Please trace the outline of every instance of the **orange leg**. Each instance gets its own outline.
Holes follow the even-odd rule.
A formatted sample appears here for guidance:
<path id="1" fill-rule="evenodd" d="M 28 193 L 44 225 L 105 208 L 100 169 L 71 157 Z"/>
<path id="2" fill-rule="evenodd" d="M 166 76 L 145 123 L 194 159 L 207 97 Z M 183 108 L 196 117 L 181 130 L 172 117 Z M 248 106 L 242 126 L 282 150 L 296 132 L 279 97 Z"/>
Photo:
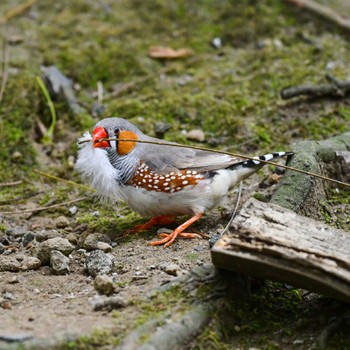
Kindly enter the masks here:
<path id="1" fill-rule="evenodd" d="M 194 238 L 197 236 L 194 234 L 184 233 L 183 231 L 189 226 L 201 218 L 203 214 L 199 213 L 194 216 L 181 225 L 177 228 L 170 234 L 162 234 L 163 239 L 153 242 L 148 243 L 153 246 L 157 245 L 161 245 L 164 244 L 165 248 L 169 246 L 173 243 L 177 236 L 185 238 Z"/>
<path id="2" fill-rule="evenodd" d="M 136 233 L 140 231 L 144 231 L 149 229 L 156 225 L 167 225 L 172 223 L 176 221 L 175 220 L 172 216 L 158 216 L 150 219 L 150 220 L 143 224 L 135 226 L 134 229 L 127 231 L 127 233 Z"/>

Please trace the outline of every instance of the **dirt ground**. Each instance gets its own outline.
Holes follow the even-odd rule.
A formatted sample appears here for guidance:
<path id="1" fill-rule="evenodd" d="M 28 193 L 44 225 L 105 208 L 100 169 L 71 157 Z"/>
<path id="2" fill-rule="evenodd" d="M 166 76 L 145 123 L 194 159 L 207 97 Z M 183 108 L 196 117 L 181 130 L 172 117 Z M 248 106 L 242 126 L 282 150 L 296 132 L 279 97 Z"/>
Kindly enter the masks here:
<path id="1" fill-rule="evenodd" d="M 111 115 L 122 116 L 138 125 L 145 133 L 155 136 L 158 127 L 171 128 L 163 135 L 166 140 L 236 151 L 245 154 L 254 155 L 289 149 L 302 140 L 322 140 L 349 130 L 350 112 L 349 100 L 344 97 L 282 101 L 279 96 L 282 89 L 288 86 L 324 84 L 326 72 L 341 80 L 348 80 L 350 52 L 348 36 L 328 22 L 280 1 L 173 2 L 126 0 L 33 1 L 32 5 L 16 14 L 10 11 L 24 3 L 19 0 L 5 0 L 0 6 L 3 45 L 0 99 L 0 349 L 115 349 L 128 333 L 160 315 L 163 311 L 177 316 L 208 296 L 213 288 L 198 288 L 195 295 L 178 287 L 153 299 L 152 294 L 177 279 L 191 274 L 194 268 L 211 264 L 209 240 L 222 232 L 235 205 L 236 191 L 232 192 L 228 205 L 210 212 L 190 229 L 207 235 L 203 239 L 178 240 L 167 249 L 146 244 L 157 237 L 157 229 L 123 237 L 123 233 L 145 220 L 122 205 L 106 206 L 95 199 L 91 190 L 81 186 L 81 179 L 74 170 L 77 151 L 76 140 L 100 119 Z M 218 305 L 204 328 L 197 332 L 183 348 L 198 349 L 349 349 L 349 306 L 313 293 L 270 281 L 253 281 L 251 299 L 217 296 Z M 95 277 L 88 274 L 85 263 L 92 249 L 84 248 L 84 237 L 94 233 L 110 236 L 108 253 L 113 255 L 114 265 L 108 275 L 113 282 L 114 294 L 125 305 L 113 311 L 94 311 L 94 305 L 104 299 L 95 289 Z M 75 248 L 69 255 L 70 273 L 57 276 L 48 264 L 28 266 L 36 245 L 53 237 L 67 238 Z M 345 230 L 350 228 L 349 192 L 334 188 L 325 202 L 320 203 L 321 220 Z M 57 116 L 55 123 L 47 100 L 36 79 L 48 66 L 54 66 L 72 81 L 57 93 L 50 90 Z M 277 185 L 269 176 L 275 169 L 268 166 L 244 183 L 242 203 L 251 195 L 266 200 Z M 158 46 L 192 49 L 192 55 L 178 60 L 154 60 L 148 56 L 149 47 Z M 204 133 L 204 141 L 187 137 L 190 132 L 197 129 Z M 159 328 L 171 321 L 162 319 Z M 1 13 L 13 15 L 4 20 Z M 347 2 L 338 2 L 347 9 Z"/>

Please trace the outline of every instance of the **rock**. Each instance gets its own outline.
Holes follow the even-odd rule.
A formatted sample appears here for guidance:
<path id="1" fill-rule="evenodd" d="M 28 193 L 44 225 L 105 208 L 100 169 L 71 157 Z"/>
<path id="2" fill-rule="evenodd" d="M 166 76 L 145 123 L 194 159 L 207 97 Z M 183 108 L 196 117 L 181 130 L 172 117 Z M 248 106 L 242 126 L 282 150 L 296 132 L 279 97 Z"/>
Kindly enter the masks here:
<path id="1" fill-rule="evenodd" d="M 97 275 L 94 282 L 94 286 L 95 288 L 100 294 L 109 295 L 113 294 L 115 290 L 115 286 L 112 278 L 106 275 Z"/>
<path id="2" fill-rule="evenodd" d="M 126 306 L 128 302 L 127 303 L 126 297 L 122 296 L 123 295 L 119 295 L 117 296 L 107 297 L 103 297 L 101 296 L 93 300 L 93 310 L 95 311 L 99 311 L 105 309 L 109 311 L 116 309 L 122 308 Z"/>
<path id="3" fill-rule="evenodd" d="M 163 139 L 164 135 L 172 126 L 171 124 L 164 122 L 156 122 L 154 126 L 154 129 L 156 138 Z"/>
<path id="4" fill-rule="evenodd" d="M 54 273 L 58 275 L 64 275 L 69 273 L 70 272 L 69 263 L 70 262 L 69 258 L 64 255 L 64 254 L 57 250 L 51 250 L 50 255 L 50 265 L 52 268 Z"/>
<path id="5" fill-rule="evenodd" d="M 67 237 L 68 241 L 74 245 L 77 245 L 78 239 L 78 237 L 73 233 L 69 233 L 68 235 L 67 233 L 66 239 Z"/>
<path id="6" fill-rule="evenodd" d="M 13 228 L 8 228 L 10 229 L 6 230 L 6 234 L 15 238 L 21 237 L 25 235 L 28 231 L 26 228 L 22 227 L 15 227 Z"/>
<path id="7" fill-rule="evenodd" d="M 30 243 L 34 240 L 35 236 L 36 235 L 32 234 L 34 233 L 29 231 L 27 232 L 23 235 L 22 241 L 22 245 L 23 247 L 27 247 L 29 243 Z"/>
<path id="8" fill-rule="evenodd" d="M 186 136 L 187 139 L 193 141 L 199 142 L 203 142 L 205 139 L 205 135 L 203 131 L 204 130 L 198 129 L 194 129 L 190 131 L 189 131 Z"/>
<path id="9" fill-rule="evenodd" d="M 21 269 L 20 268 L 21 264 L 13 257 L 11 257 L 5 256 L 0 259 L 0 272 L 4 271 L 17 272 Z"/>
<path id="10" fill-rule="evenodd" d="M 159 266 L 159 268 L 165 272 L 170 275 L 177 276 L 180 274 L 181 270 L 181 269 L 177 264 L 171 263 L 164 263 Z"/>
<path id="11" fill-rule="evenodd" d="M 208 243 L 209 241 L 209 246 L 211 249 L 214 245 L 218 240 L 218 239 L 222 236 L 218 234 L 214 234 L 209 240 Z"/>
<path id="12" fill-rule="evenodd" d="M 220 37 L 216 37 L 211 41 L 211 45 L 216 49 L 218 49 L 222 47 L 222 42 Z"/>
<path id="13" fill-rule="evenodd" d="M 25 256 L 23 260 L 21 261 L 21 265 L 20 269 L 23 271 L 32 270 L 36 270 L 40 268 L 41 266 L 41 262 L 38 258 L 30 256 Z"/>
<path id="14" fill-rule="evenodd" d="M 69 226 L 69 220 L 64 216 L 58 216 L 60 217 L 56 218 L 55 223 L 55 227 L 60 228 L 67 228 L 65 227 Z"/>
<path id="15" fill-rule="evenodd" d="M 100 274 L 107 274 L 111 272 L 113 267 L 113 256 L 110 254 L 104 253 L 103 251 L 99 250 L 95 250 L 90 253 L 86 260 L 86 267 L 87 271 L 90 276 L 96 276 Z"/>
<path id="16" fill-rule="evenodd" d="M 93 234 L 89 234 L 85 239 L 83 243 L 83 248 L 84 248 L 88 250 L 92 250 L 99 249 L 98 244 L 99 243 L 103 242 L 108 244 L 109 245 L 111 244 L 111 240 L 109 236 L 104 234 L 98 233 L 91 233 Z"/>
<path id="17" fill-rule="evenodd" d="M 112 250 L 112 245 L 111 247 L 108 243 L 102 242 L 97 242 L 97 249 L 100 250 L 101 250 L 107 253 L 107 252 L 111 252 Z"/>
<path id="18" fill-rule="evenodd" d="M 61 252 L 62 253 L 67 256 L 68 255 L 74 250 L 74 246 L 65 238 L 57 237 L 56 238 L 52 238 L 42 242 L 38 245 L 33 248 L 32 251 L 33 255 L 40 259 L 41 263 L 45 265 L 49 264 L 50 260 L 50 253 L 52 250 L 56 250 Z"/>
<path id="19" fill-rule="evenodd" d="M 10 278 L 7 283 L 12 284 L 20 283 L 19 282 L 18 276 L 13 276 L 11 277 Z"/>
<path id="20" fill-rule="evenodd" d="M 61 235 L 55 230 L 43 230 L 35 233 L 35 238 L 37 242 L 42 242 L 46 240 L 59 237 Z"/>
<path id="21" fill-rule="evenodd" d="M 8 334 L 0 334 L 0 341 L 4 341 L 9 343 L 12 342 L 23 342 L 32 338 L 33 338 L 33 334 L 31 333 L 10 333 Z M 19 346 L 18 346 L 19 348 L 21 347 Z"/>
<path id="22" fill-rule="evenodd" d="M 5 250 L 5 246 L 1 243 L 0 244 L 0 254 L 3 254 Z"/>

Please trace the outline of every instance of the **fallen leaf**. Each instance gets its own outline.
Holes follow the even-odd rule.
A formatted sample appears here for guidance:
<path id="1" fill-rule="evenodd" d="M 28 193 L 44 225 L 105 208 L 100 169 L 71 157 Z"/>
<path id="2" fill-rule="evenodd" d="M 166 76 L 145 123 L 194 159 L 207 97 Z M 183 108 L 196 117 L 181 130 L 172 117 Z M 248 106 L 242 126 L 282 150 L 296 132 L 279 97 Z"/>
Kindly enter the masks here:
<path id="1" fill-rule="evenodd" d="M 193 55 L 193 51 L 191 49 L 187 48 L 183 48 L 176 50 L 173 49 L 169 47 L 155 46 L 157 47 L 150 47 L 148 51 L 148 56 L 152 58 L 161 59 L 172 59 L 185 58 L 190 56 Z"/>

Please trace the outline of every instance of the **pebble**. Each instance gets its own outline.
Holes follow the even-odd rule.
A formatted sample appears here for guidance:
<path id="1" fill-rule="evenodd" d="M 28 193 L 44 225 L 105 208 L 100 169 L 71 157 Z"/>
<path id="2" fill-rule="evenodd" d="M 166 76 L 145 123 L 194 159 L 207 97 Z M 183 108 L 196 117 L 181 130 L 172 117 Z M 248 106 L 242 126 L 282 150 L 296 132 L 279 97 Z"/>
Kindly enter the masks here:
<path id="1" fill-rule="evenodd" d="M 75 215 L 77 213 L 78 209 L 78 207 L 77 206 L 73 206 L 68 209 L 71 215 Z"/>
<path id="2" fill-rule="evenodd" d="M 113 294 L 115 290 L 115 286 L 112 278 L 104 274 L 105 275 L 97 275 L 94 281 L 94 286 L 97 292 L 104 295 L 109 295 Z"/>
<path id="3" fill-rule="evenodd" d="M 217 241 L 218 241 L 221 236 L 217 234 L 215 234 L 209 239 L 208 243 L 209 241 L 209 247 L 212 248 Z"/>
<path id="4" fill-rule="evenodd" d="M 35 236 L 36 235 L 32 234 L 34 233 L 29 231 L 27 232 L 23 235 L 22 241 L 22 245 L 23 247 L 27 247 L 29 243 L 30 243 L 34 240 Z"/>
<path id="5" fill-rule="evenodd" d="M 77 245 L 78 239 L 77 235 L 76 235 L 73 233 L 69 233 L 68 235 L 67 233 L 66 239 L 67 237 L 68 241 L 74 245 Z"/>
<path id="6" fill-rule="evenodd" d="M 17 272 L 20 270 L 21 264 L 13 257 L 5 256 L 0 259 L 0 272 L 3 271 Z"/>
<path id="7" fill-rule="evenodd" d="M 107 274 L 111 272 L 113 267 L 113 256 L 100 250 L 93 250 L 89 255 L 86 260 L 86 267 L 87 271 L 90 276 L 96 276 L 100 274 Z"/>
<path id="8" fill-rule="evenodd" d="M 29 339 L 33 338 L 33 334 L 29 333 L 12 333 L 10 334 L 0 334 L 0 341 L 11 342 L 22 342 Z M 20 347 L 21 346 L 17 347 L 20 348 Z"/>
<path id="9" fill-rule="evenodd" d="M 181 269 L 179 266 L 179 265 L 172 263 L 164 263 L 160 265 L 159 264 L 159 268 L 163 271 L 170 275 L 174 276 L 178 276 L 180 274 L 181 270 Z"/>
<path id="10" fill-rule="evenodd" d="M 189 131 L 186 136 L 187 139 L 193 141 L 199 142 L 203 142 L 205 139 L 205 135 L 203 131 L 204 130 L 198 129 L 194 129 L 190 131 Z"/>
<path id="11" fill-rule="evenodd" d="M 92 250 L 99 249 L 98 244 L 99 243 L 107 243 L 109 246 L 111 250 L 113 248 L 110 246 L 111 242 L 111 240 L 109 236 L 105 234 L 97 233 L 91 233 L 93 234 L 89 234 L 85 239 L 82 247 L 88 250 Z M 106 246 L 103 247 L 106 248 Z M 100 249 L 103 250 L 105 249 Z"/>
<path id="12" fill-rule="evenodd" d="M 64 275 L 69 273 L 70 272 L 69 263 L 70 262 L 69 258 L 64 255 L 64 254 L 57 250 L 52 250 L 50 253 L 50 266 L 52 267 L 54 274 L 60 275 Z"/>
<path id="13" fill-rule="evenodd" d="M 21 262 L 21 267 L 19 268 L 23 271 L 32 270 L 36 270 L 40 268 L 41 266 L 41 262 L 38 258 L 30 256 L 24 256 L 24 258 Z"/>
<path id="14" fill-rule="evenodd" d="M 26 228 L 22 227 L 13 227 L 15 228 L 10 228 L 5 232 L 8 236 L 12 236 L 12 237 L 16 238 L 24 236 L 28 231 Z"/>
<path id="15" fill-rule="evenodd" d="M 65 228 L 69 226 L 69 220 L 64 216 L 58 216 L 60 217 L 56 218 L 55 223 L 54 223 L 56 228 Z"/>
<path id="16" fill-rule="evenodd" d="M 101 250 L 107 253 L 107 252 L 111 252 L 112 250 L 112 246 L 107 243 L 103 242 L 97 242 L 97 247 L 95 247 L 99 250 Z"/>
<path id="17" fill-rule="evenodd" d="M 95 298 L 92 302 L 93 304 L 93 310 L 96 311 L 105 310 L 103 309 L 110 311 L 114 309 L 117 309 L 125 307 L 128 303 L 126 297 L 121 295 L 116 295 L 118 296 L 113 296 L 109 297 L 99 296 Z"/>
<path id="18" fill-rule="evenodd" d="M 14 284 L 19 283 L 19 281 L 18 276 L 12 276 L 8 281 L 9 284 Z"/>
<path id="19" fill-rule="evenodd" d="M 163 138 L 165 134 L 172 126 L 171 124 L 164 122 L 156 122 L 154 126 L 154 129 L 156 138 L 163 139 Z"/>
<path id="20" fill-rule="evenodd" d="M 39 259 L 40 259 L 41 263 L 47 266 L 50 262 L 50 252 L 53 250 L 57 250 L 67 256 L 68 255 L 74 250 L 74 246 L 65 238 L 57 237 L 56 238 L 52 238 L 42 242 L 38 245 L 34 247 L 33 248 L 31 253 Z"/>

